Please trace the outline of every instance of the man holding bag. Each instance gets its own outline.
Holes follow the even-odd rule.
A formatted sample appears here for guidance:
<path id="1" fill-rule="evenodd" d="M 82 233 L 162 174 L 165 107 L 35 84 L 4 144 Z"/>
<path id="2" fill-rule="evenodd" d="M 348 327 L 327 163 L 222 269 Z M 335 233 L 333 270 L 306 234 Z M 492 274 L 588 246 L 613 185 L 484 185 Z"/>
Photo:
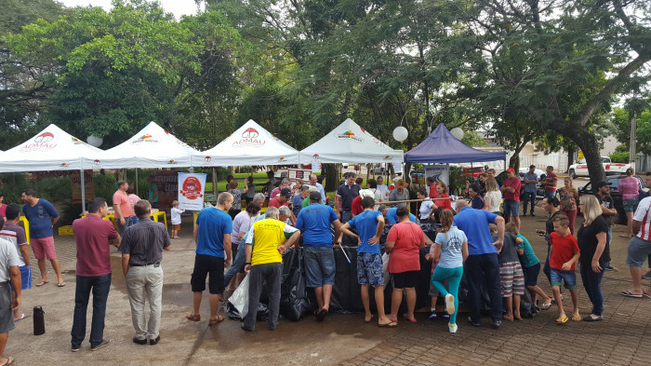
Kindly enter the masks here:
<path id="1" fill-rule="evenodd" d="M 279 210 L 274 207 L 268 207 L 265 213 L 265 219 L 256 221 L 247 236 L 246 243 L 246 256 L 245 271 L 249 273 L 249 310 L 244 318 L 244 322 L 241 328 L 246 331 L 254 331 L 257 317 L 257 310 L 263 283 L 266 279 L 269 292 L 269 315 L 268 322 L 270 331 L 276 329 L 278 321 L 281 291 L 282 253 L 298 241 L 301 232 L 279 220 Z"/>

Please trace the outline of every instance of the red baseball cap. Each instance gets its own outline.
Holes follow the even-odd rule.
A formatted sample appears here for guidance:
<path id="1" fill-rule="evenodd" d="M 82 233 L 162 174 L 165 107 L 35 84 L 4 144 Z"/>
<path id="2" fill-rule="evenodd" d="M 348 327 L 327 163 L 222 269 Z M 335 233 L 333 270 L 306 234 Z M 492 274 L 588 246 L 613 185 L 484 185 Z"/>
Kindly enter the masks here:
<path id="1" fill-rule="evenodd" d="M 515 170 L 513 168 L 509 168 L 508 167 L 507 172 L 515 173 Z"/>

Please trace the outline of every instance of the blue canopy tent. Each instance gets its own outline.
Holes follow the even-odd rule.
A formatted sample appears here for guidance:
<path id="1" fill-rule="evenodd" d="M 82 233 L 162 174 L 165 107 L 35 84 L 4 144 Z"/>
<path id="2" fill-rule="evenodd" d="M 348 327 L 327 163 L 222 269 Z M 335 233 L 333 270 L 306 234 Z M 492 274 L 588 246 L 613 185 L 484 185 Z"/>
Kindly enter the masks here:
<path id="1" fill-rule="evenodd" d="M 431 164 L 459 163 L 466 162 L 479 162 L 501 160 L 506 161 L 507 151 L 488 152 L 475 149 L 466 145 L 453 136 L 447 128 L 443 124 L 439 124 L 437 128 L 421 143 L 411 150 L 404 154 L 405 162 Z"/>

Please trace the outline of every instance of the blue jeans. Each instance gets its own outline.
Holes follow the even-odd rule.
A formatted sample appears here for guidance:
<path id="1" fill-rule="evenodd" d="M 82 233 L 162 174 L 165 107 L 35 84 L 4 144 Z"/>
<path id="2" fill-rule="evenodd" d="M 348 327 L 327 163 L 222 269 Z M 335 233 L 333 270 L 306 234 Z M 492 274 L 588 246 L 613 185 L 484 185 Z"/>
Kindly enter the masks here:
<path id="1" fill-rule="evenodd" d="M 549 244 L 548 247 L 547 255 L 543 268 L 543 272 L 548 279 L 548 280 L 551 286 L 551 274 L 550 259 L 551 247 Z"/>
<path id="2" fill-rule="evenodd" d="M 524 192 L 523 195 L 523 214 L 526 214 L 527 210 L 527 207 L 529 202 L 531 203 L 531 207 L 530 212 L 533 216 L 534 212 L 535 202 L 536 196 L 536 192 Z"/>
<path id="3" fill-rule="evenodd" d="M 545 192 L 544 194 L 544 198 L 552 198 L 556 196 L 556 191 L 552 192 Z"/>
<path id="4" fill-rule="evenodd" d="M 609 249 L 612 239 L 612 229 L 613 228 L 609 227 L 607 233 L 607 240 L 606 244 Z M 607 268 L 611 268 L 610 262 L 605 262 L 603 265 L 603 270 L 605 270 Z"/>
<path id="5" fill-rule="evenodd" d="M 243 239 L 238 246 L 237 252 L 233 260 L 232 264 L 224 276 L 224 286 L 228 286 L 232 278 L 239 272 L 243 271 L 244 266 L 246 258 L 246 252 L 245 250 L 246 246 Z"/>
<path id="6" fill-rule="evenodd" d="M 473 255 L 468 256 L 464 266 L 464 270 L 467 274 L 468 290 L 468 301 L 471 313 L 471 318 L 473 322 L 480 322 L 480 316 L 482 293 L 482 284 L 486 284 L 487 288 L 485 289 L 488 293 L 490 299 L 491 313 L 491 317 L 493 321 L 501 320 L 502 316 L 502 302 L 500 281 L 498 257 L 496 253 Z"/>
<path id="7" fill-rule="evenodd" d="M 134 225 L 139 221 L 137 216 L 131 216 L 132 225 Z"/>
<path id="8" fill-rule="evenodd" d="M 592 270 L 590 261 L 587 263 L 581 263 L 580 272 L 584 288 L 587 293 L 592 304 L 593 308 L 591 313 L 597 316 L 602 316 L 604 308 L 604 298 L 601 289 L 601 284 L 604 271 L 603 267 L 601 272 L 596 273 Z"/>
<path id="9" fill-rule="evenodd" d="M 128 227 L 133 225 L 132 218 L 130 217 L 126 217 L 125 220 L 125 224 L 123 227 L 120 223 L 120 220 L 116 218 L 116 220 L 118 228 L 118 232 L 122 235 L 125 229 Z"/>
<path id="10" fill-rule="evenodd" d="M 93 309 L 90 339 L 91 347 L 95 347 L 103 342 L 103 333 L 105 322 L 106 305 L 111 283 L 111 274 L 107 274 L 102 276 L 92 277 L 76 276 L 75 306 L 74 311 L 73 324 L 71 332 L 72 340 L 71 339 L 72 348 L 79 348 L 85 337 L 86 331 L 86 320 L 87 308 L 91 291 L 93 295 Z"/>

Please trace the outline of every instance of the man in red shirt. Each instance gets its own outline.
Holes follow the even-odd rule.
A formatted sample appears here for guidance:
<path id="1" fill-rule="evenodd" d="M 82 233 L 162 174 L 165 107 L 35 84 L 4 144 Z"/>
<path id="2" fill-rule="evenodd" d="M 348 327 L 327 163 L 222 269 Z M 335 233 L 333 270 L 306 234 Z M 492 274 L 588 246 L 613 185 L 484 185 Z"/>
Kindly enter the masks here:
<path id="1" fill-rule="evenodd" d="M 556 189 L 558 177 L 553 171 L 553 166 L 547 166 L 546 171 L 546 175 L 545 179 L 542 183 L 544 186 L 544 196 L 550 198 L 556 196 Z"/>
<path id="2" fill-rule="evenodd" d="M 86 328 L 86 313 L 91 290 L 93 294 L 93 312 L 90 338 L 91 350 L 96 350 L 109 344 L 110 340 L 103 338 L 106 308 L 106 304 L 111 284 L 111 272 L 110 245 L 119 246 L 121 238 L 110 221 L 102 220 L 109 210 L 105 199 L 98 197 L 90 201 L 88 205 L 88 215 L 84 218 L 75 220 L 72 225 L 77 249 L 76 280 L 76 288 L 73 324 L 71 333 L 72 337 L 71 343 L 73 352 L 79 351 L 81 344 L 85 338 Z"/>
<path id="3" fill-rule="evenodd" d="M 268 204 L 268 207 L 274 207 L 280 209 L 281 206 L 288 206 L 291 210 L 294 208 L 290 206 L 291 202 L 289 202 L 292 196 L 291 188 L 282 188 L 280 194 L 276 197 L 271 199 Z M 290 218 L 292 222 L 296 222 L 296 218 L 292 212 Z"/>
<path id="4" fill-rule="evenodd" d="M 517 177 L 513 168 L 509 168 L 507 171 L 507 178 L 501 188 L 504 200 L 503 206 L 504 208 L 504 217 L 509 222 L 514 222 L 519 233 L 520 230 L 520 222 L 519 211 L 521 180 Z"/>

